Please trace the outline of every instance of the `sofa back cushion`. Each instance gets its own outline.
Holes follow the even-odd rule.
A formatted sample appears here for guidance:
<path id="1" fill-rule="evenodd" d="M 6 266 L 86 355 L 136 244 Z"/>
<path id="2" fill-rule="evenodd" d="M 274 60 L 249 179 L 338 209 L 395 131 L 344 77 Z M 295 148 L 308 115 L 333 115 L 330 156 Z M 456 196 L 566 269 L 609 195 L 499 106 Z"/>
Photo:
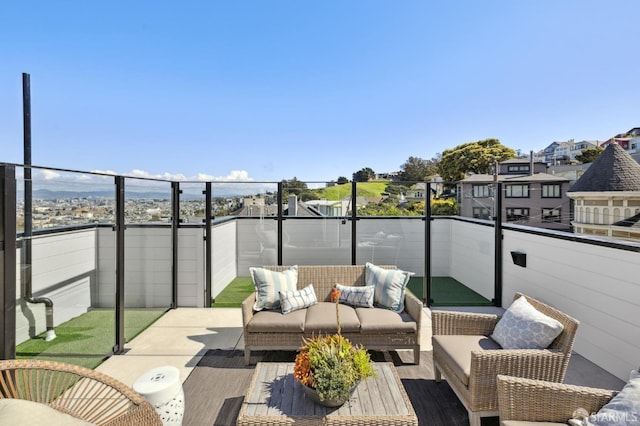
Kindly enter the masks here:
<path id="1" fill-rule="evenodd" d="M 298 265 L 298 272 L 297 289 L 300 290 L 312 283 L 319 302 L 326 301 L 330 301 L 330 293 L 337 283 L 348 286 L 361 286 L 365 285 L 365 269 L 364 265 Z M 271 265 L 262 267 L 274 271 L 283 271 L 288 270 L 291 266 L 278 266 Z M 392 265 L 377 265 L 381 268 L 388 269 L 397 269 Z"/>

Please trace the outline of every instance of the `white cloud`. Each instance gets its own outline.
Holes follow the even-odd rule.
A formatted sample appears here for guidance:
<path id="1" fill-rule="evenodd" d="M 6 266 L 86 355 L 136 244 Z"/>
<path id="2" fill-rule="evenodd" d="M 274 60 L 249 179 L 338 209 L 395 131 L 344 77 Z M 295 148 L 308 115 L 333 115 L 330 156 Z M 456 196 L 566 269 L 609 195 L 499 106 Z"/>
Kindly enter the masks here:
<path id="1" fill-rule="evenodd" d="M 97 169 L 90 172 L 94 173 L 105 174 L 112 175 L 116 175 L 118 174 L 114 171 L 108 170 L 99 170 Z"/>
<path id="2" fill-rule="evenodd" d="M 53 171 L 54 170 L 42 169 L 44 170 L 40 170 L 41 176 L 42 174 L 43 179 L 48 180 L 53 180 L 57 179 L 61 177 L 60 173 Z"/>
<path id="3" fill-rule="evenodd" d="M 233 181 L 250 182 L 255 179 L 250 178 L 248 172 L 244 170 L 233 170 L 226 176 L 215 176 L 202 173 L 198 173 L 195 180 L 202 181 Z"/>

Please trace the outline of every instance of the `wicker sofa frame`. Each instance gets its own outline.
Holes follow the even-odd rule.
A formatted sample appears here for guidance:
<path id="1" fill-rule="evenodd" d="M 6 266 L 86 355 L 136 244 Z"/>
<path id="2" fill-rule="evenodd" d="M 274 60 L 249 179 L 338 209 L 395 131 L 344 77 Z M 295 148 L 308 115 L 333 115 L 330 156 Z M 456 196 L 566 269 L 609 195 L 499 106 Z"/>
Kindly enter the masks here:
<path id="1" fill-rule="evenodd" d="M 100 426 L 162 426 L 162 420 L 152 405 L 127 385 L 111 377 L 91 369 L 65 363 L 37 360 L 1 360 L 0 365 L 0 399 L 10 398 L 27 400 L 47 405 L 58 411 Z"/>
<path id="2" fill-rule="evenodd" d="M 421 318 L 423 305 L 421 301 L 407 290 L 404 303 L 405 311 L 416 323 L 416 332 L 409 333 L 404 331 L 381 333 L 343 332 L 342 334 L 354 344 L 363 344 L 367 349 L 378 350 L 412 349 L 414 353 L 414 364 L 420 364 L 420 336 Z M 298 265 L 298 289 L 304 288 L 309 282 L 313 284 L 318 301 L 329 301 L 331 291 L 336 283 L 352 286 L 365 286 L 365 265 L 322 265 L 318 266 Z M 311 334 L 303 333 L 277 332 L 249 332 L 248 325 L 255 313 L 253 307 L 256 296 L 254 292 L 243 301 L 242 306 L 244 345 L 244 359 L 246 364 L 250 363 L 251 351 L 264 350 L 298 350 L 302 344 L 304 337 L 312 337 Z M 285 271 L 290 266 L 264 266 L 275 271 Z M 393 265 L 378 265 L 386 269 L 396 269 Z"/>
<path id="3" fill-rule="evenodd" d="M 616 391 L 521 378 L 509 376 L 497 375 L 497 385 L 500 420 L 515 422 L 549 422 L 565 424 L 573 417 L 575 410 L 582 408 L 589 414 L 598 411 L 616 395 Z"/>
<path id="4" fill-rule="evenodd" d="M 533 349 L 521 350 L 468 350 L 472 353 L 467 385 L 458 378 L 447 356 L 439 350 L 434 340 L 433 356 L 435 379 L 440 382 L 443 375 L 469 413 L 470 426 L 480 426 L 480 417 L 498 416 L 498 403 L 496 377 L 499 374 L 556 382 L 562 382 L 565 376 L 579 322 L 573 318 L 558 310 L 531 297 L 516 292 L 514 299 L 525 297 L 539 311 L 559 321 L 564 327 L 562 332 L 548 348 L 540 350 Z M 432 311 L 432 323 L 433 339 L 438 335 L 465 335 L 490 336 L 500 317 L 499 315 L 448 311 Z"/>

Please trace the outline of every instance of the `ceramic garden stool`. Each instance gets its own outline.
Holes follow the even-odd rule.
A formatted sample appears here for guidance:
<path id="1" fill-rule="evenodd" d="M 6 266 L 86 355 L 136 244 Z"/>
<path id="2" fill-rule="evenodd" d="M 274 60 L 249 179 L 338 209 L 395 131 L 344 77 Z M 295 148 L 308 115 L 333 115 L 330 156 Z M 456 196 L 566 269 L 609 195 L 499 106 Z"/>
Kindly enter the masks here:
<path id="1" fill-rule="evenodd" d="M 153 405 L 157 412 L 160 416 L 164 426 L 181 426 L 184 413 L 184 393 L 180 379 L 180 372 L 176 367 L 170 366 L 164 366 L 152 369 L 142 374 L 133 384 L 133 389 Z"/>

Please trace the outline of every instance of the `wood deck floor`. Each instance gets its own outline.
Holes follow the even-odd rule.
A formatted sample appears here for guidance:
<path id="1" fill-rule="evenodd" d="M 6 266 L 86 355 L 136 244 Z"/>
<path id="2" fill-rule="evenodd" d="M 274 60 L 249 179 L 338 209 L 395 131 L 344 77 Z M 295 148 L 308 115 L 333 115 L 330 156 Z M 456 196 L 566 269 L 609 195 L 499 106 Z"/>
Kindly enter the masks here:
<path id="1" fill-rule="evenodd" d="M 245 366 L 242 351 L 234 350 L 209 350 L 194 369 L 184 383 L 186 405 L 183 426 L 235 425 L 236 420 L 245 394 L 248 388 L 255 365 Z M 370 352 L 375 362 L 393 362 L 416 413 L 421 425 L 440 426 L 468 426 L 468 419 L 466 411 L 446 382 L 438 383 L 434 381 L 431 352 L 422 352 L 421 363 L 418 367 L 412 363 L 413 352 L 395 352 Z M 296 353 L 289 351 L 256 352 L 252 357 L 252 362 L 293 362 Z M 482 426 L 498 426 L 498 418 L 485 418 Z"/>

